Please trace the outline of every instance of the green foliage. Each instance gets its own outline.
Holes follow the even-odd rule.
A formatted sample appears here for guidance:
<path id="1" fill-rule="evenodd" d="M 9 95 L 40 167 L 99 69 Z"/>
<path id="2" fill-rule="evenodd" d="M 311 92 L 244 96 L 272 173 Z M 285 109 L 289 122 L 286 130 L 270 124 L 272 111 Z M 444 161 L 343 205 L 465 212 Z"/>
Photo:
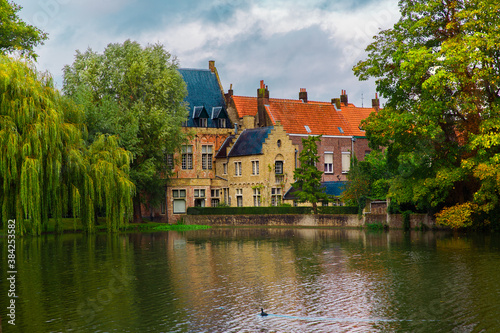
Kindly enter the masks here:
<path id="1" fill-rule="evenodd" d="M 39 234 L 47 228 L 49 217 L 56 218 L 56 229 L 60 228 L 63 215 L 80 216 L 86 231 L 94 231 L 96 209 L 103 209 L 108 217 L 108 226 L 110 230 L 115 230 L 126 222 L 130 215 L 134 187 L 128 176 L 131 155 L 119 147 L 115 137 L 101 136 L 91 145 L 87 147 L 84 142 L 85 130 L 83 113 L 70 101 L 55 90 L 50 77 L 39 73 L 30 64 L 0 56 L 0 196 L 3 222 L 10 218 L 15 218 L 19 234 L 30 233 Z"/>
<path id="2" fill-rule="evenodd" d="M 190 207 L 186 210 L 188 215 L 257 215 L 280 214 L 310 214 L 313 212 L 312 207 L 299 207 L 277 206 L 272 206 L 270 207 Z M 329 206 L 327 207 L 318 207 L 318 213 L 323 214 L 357 214 L 357 207 L 339 206 Z"/>
<path id="3" fill-rule="evenodd" d="M 11 3 L 6 0 L 0 0 L 0 54 L 4 55 L 11 52 L 18 51 L 23 55 L 33 58 L 37 56 L 33 49 L 47 39 L 47 34 L 21 20 L 17 14 L 22 8 L 22 7 L 14 3 Z"/>
<path id="4" fill-rule="evenodd" d="M 388 151 L 388 164 L 392 173 L 388 197 L 402 205 L 411 204 L 430 213 L 439 212 L 445 207 L 455 207 L 471 217 L 470 221 L 461 220 L 460 225 L 465 226 L 487 220 L 498 210 L 498 192 L 495 177 L 496 167 L 494 157 L 498 151 L 487 147 L 497 141 L 498 131 L 494 123 L 499 116 L 498 103 L 500 99 L 500 33 L 500 2 L 483 0 L 463 1 L 416 0 L 400 2 L 401 18 L 392 28 L 379 33 L 372 44 L 367 47 L 368 59 L 360 62 L 354 67 L 355 74 L 361 79 L 376 77 L 377 89 L 387 101 L 384 109 L 368 118 L 363 126 L 373 147 L 386 146 Z M 446 225 L 450 219 L 437 219 Z"/>
<path id="5" fill-rule="evenodd" d="M 294 176 L 295 182 L 291 185 L 298 190 L 295 192 L 299 202 L 308 202 L 312 203 L 314 212 L 317 213 L 317 203 L 321 201 L 330 201 L 330 196 L 324 192 L 325 190 L 321 183 L 323 172 L 317 169 L 316 165 L 319 161 L 319 156 L 317 150 L 317 142 L 321 140 L 321 136 L 310 136 L 302 139 L 303 148 L 299 156 L 300 166 L 294 170 Z"/>
<path id="6" fill-rule="evenodd" d="M 181 231 L 200 230 L 204 230 L 212 228 L 210 227 L 212 226 L 202 225 L 195 225 L 175 224 L 171 225 L 165 224 L 167 225 L 161 225 L 154 228 L 155 231 Z"/>
<path id="7" fill-rule="evenodd" d="M 144 48 L 137 43 L 128 40 L 122 44 L 109 44 L 102 55 L 89 49 L 83 53 L 77 51 L 74 64 L 64 67 L 64 84 L 63 91 L 84 109 L 91 143 L 101 133 L 117 135 L 119 145 L 132 153 L 133 158 L 131 166 L 130 175 L 137 188 L 137 193 L 134 199 L 134 221 L 140 218 L 140 207 L 141 197 L 154 205 L 164 195 L 165 175 L 164 163 L 166 154 L 172 153 L 178 148 L 185 138 L 181 125 L 188 115 L 183 101 L 186 95 L 186 86 L 177 70 L 177 62 L 160 44 L 150 45 Z"/>
<path id="8" fill-rule="evenodd" d="M 361 209 L 364 208 L 367 199 L 374 200 L 385 200 L 387 196 L 390 184 L 391 173 L 387 161 L 387 154 L 375 150 L 366 156 L 364 161 L 360 161 L 354 156 L 351 162 L 350 170 L 347 176 L 349 181 L 346 186 L 345 190 L 340 197 L 348 206 L 354 206 L 358 205 Z"/>

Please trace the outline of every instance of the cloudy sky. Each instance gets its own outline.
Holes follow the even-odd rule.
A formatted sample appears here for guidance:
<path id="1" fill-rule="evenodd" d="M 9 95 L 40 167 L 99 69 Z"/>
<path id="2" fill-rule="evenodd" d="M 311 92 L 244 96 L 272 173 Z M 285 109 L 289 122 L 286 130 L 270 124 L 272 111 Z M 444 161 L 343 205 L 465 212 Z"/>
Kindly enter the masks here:
<path id="1" fill-rule="evenodd" d="M 217 0 L 213 1 L 185 0 L 13 0 L 23 8 L 19 14 L 22 19 L 40 28 L 49 34 L 49 40 L 37 48 L 39 70 L 48 70 L 53 76 L 59 89 L 62 85 L 62 67 L 72 63 L 77 49 L 83 51 L 89 48 L 101 53 L 108 43 L 121 43 L 127 39 L 138 41 L 143 45 L 159 42 L 172 54 L 177 57 L 181 68 L 208 68 L 208 61 L 214 59 L 225 91 L 232 84 L 235 95 L 255 96 L 261 79 L 269 86 L 270 97 L 298 99 L 299 88 L 307 88 L 309 100 L 326 101 L 339 96 L 342 89 L 348 90 L 349 100 L 359 106 L 370 106 L 375 93 L 375 81 L 361 82 L 353 75 L 352 67 L 365 57 L 364 49 L 379 30 L 391 27 L 400 18 L 396 0 Z"/>

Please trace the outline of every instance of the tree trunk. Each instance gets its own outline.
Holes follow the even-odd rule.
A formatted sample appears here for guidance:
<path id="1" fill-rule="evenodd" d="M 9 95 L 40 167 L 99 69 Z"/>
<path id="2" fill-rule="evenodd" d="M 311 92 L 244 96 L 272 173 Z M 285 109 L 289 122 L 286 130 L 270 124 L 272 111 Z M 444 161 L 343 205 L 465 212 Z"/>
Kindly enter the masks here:
<path id="1" fill-rule="evenodd" d="M 139 194 L 136 194 L 133 199 L 133 223 L 142 223 L 141 205 L 140 196 Z"/>
<path id="2" fill-rule="evenodd" d="M 314 214 L 317 214 L 317 203 L 315 202 L 312 203 L 313 207 L 313 210 Z"/>

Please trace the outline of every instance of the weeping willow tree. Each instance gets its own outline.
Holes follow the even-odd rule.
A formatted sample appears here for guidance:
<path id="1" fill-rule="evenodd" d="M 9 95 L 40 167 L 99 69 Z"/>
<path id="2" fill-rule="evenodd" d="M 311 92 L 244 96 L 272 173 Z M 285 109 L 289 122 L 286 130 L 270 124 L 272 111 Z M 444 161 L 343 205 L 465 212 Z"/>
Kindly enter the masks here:
<path id="1" fill-rule="evenodd" d="M 81 217 L 84 228 L 91 233 L 94 229 L 96 213 L 98 209 L 105 211 L 109 230 L 116 230 L 130 219 L 135 188 L 128 175 L 131 156 L 126 150 L 119 148 L 115 136 L 101 136 L 89 146 L 85 145 L 86 128 L 84 124 L 84 113 L 72 102 L 57 92 L 49 75 L 39 73 L 32 65 L 23 61 L 0 56 L 0 200 L 3 222 L 11 218 L 16 218 L 16 227 L 19 234 L 39 234 L 47 228 L 49 218 L 56 219 L 56 229 L 60 230 L 63 216 Z"/>

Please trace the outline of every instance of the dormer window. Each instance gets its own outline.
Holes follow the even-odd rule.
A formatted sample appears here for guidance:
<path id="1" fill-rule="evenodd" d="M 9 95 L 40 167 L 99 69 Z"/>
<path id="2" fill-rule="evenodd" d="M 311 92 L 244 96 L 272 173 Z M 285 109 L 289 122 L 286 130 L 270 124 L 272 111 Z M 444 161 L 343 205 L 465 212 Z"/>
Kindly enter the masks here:
<path id="1" fill-rule="evenodd" d="M 199 121 L 199 126 L 202 127 L 207 127 L 208 121 L 208 119 L 206 118 L 200 118 Z"/>
<path id="2" fill-rule="evenodd" d="M 225 128 L 226 126 L 226 119 L 222 118 L 219 118 L 218 121 L 218 127 L 221 128 Z"/>

